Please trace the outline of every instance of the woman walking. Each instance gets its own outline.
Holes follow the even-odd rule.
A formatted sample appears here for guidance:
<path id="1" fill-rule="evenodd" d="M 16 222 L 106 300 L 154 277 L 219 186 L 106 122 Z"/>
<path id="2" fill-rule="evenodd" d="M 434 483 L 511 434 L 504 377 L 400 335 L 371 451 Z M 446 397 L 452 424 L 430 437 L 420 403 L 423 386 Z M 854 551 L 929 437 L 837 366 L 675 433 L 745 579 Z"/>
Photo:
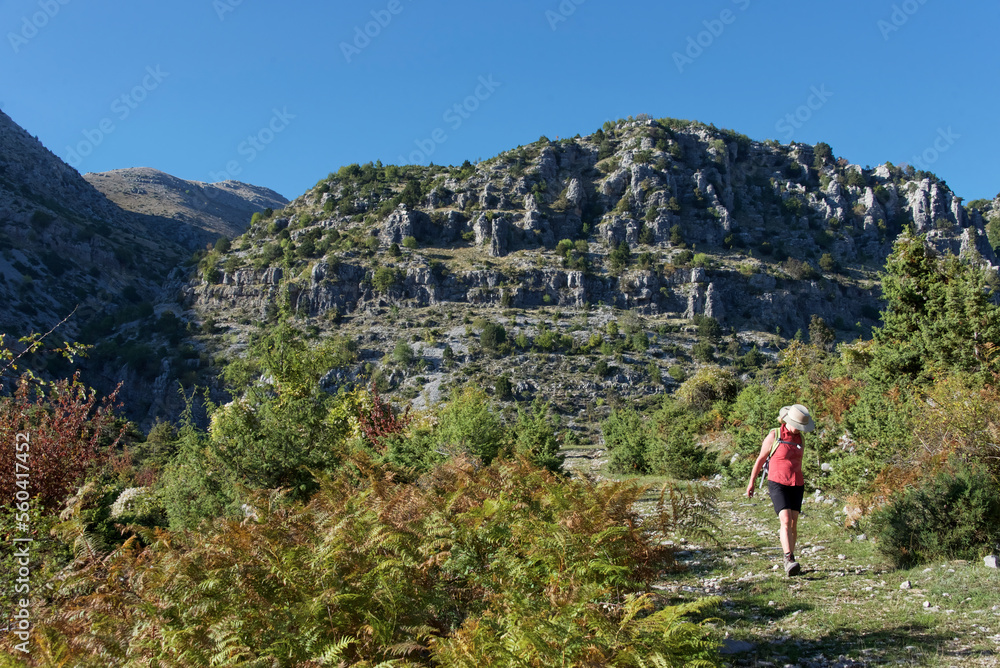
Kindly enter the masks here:
<path id="1" fill-rule="evenodd" d="M 802 434 L 812 431 L 816 426 L 806 406 L 798 404 L 781 408 L 779 414 L 780 428 L 772 429 L 763 441 L 759 455 L 754 464 L 746 491 L 747 498 L 752 498 L 754 494 L 754 483 L 762 468 L 767 464 L 768 490 L 776 513 L 780 521 L 779 535 L 784 556 L 784 566 L 787 576 L 798 575 L 802 567 L 795 561 L 794 552 L 797 536 L 797 522 L 801 509 L 804 492 L 804 480 L 802 469 L 803 447 L 804 443 Z"/>

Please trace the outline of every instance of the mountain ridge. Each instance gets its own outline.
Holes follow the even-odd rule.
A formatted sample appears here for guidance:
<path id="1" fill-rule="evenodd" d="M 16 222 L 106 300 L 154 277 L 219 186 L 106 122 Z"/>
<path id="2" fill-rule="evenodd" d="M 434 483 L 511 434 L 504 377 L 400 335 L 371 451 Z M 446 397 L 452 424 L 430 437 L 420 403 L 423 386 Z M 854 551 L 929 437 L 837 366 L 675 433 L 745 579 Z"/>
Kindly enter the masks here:
<path id="1" fill-rule="evenodd" d="M 6 301 L 8 331 L 40 329 L 82 298 L 88 302 L 66 333 L 97 345 L 91 368 L 108 388 L 124 378 L 139 421 L 175 416 L 180 407 L 173 386 L 209 383 L 250 341 L 284 316 L 311 339 L 335 336 L 358 342 L 354 363 L 330 373 L 333 385 L 372 379 L 397 398 L 430 405 L 463 381 L 478 383 L 508 400 L 550 396 L 561 410 L 592 423 L 615 397 L 640 398 L 671 390 L 692 373 L 719 365 L 744 373 L 819 323 L 839 342 L 861 337 L 879 320 L 878 270 L 903 228 L 926 234 L 930 245 L 997 267 L 988 229 L 1000 212 L 1000 199 L 967 205 L 933 174 L 887 164 L 866 168 L 835 157 L 830 146 L 764 142 L 697 122 L 639 117 L 606 124 L 591 135 L 552 142 L 545 137 L 474 165 L 421 167 L 374 164 L 342 166 L 291 202 L 260 208 L 249 222 L 219 216 L 229 196 L 264 197 L 277 193 L 253 186 L 191 182 L 143 167 L 80 176 L 5 116 L 0 119 L 0 178 L 7 249 L 2 290 L 25 292 Z M 50 259 L 47 265 L 27 246 L 40 243 Z M 47 268 L 33 276 L 20 270 L 34 261 Z M 204 251 L 207 244 L 245 229 L 242 234 Z M 94 256 L 88 263 L 74 258 L 85 249 Z M 36 303 L 53 303 L 42 318 Z M 202 249 L 191 265 L 191 248 Z"/>
<path id="2" fill-rule="evenodd" d="M 323 179 L 281 211 L 259 219 L 226 252 L 206 255 L 184 295 L 191 314 L 224 331 L 226 354 L 235 355 L 256 326 L 286 315 L 318 336 L 346 334 L 364 342 L 353 377 L 380 373 L 386 387 L 412 399 L 433 387 L 469 380 L 488 386 L 507 373 L 522 397 L 567 395 L 566 382 L 587 388 L 582 402 L 566 397 L 575 413 L 607 390 L 629 397 L 658 392 L 710 363 L 732 364 L 755 348 L 774 354 L 792 335 L 803 336 L 817 318 L 842 342 L 864 335 L 879 320 L 878 270 L 904 228 L 926 235 L 930 245 L 997 267 L 997 257 L 987 237 L 987 221 L 998 209 L 992 202 L 970 209 L 935 175 L 889 164 L 866 168 L 835 157 L 830 146 L 754 141 L 740 133 L 677 119 L 634 119 L 610 123 L 591 135 L 553 142 L 544 138 L 472 166 L 349 165 Z M 506 328 L 506 348 L 487 350 L 480 341 L 485 323 Z M 694 323 L 712 319 L 725 335 L 698 349 Z M 627 336 L 644 338 L 623 346 L 621 333 L 610 325 L 630 313 L 642 322 L 631 322 Z M 416 367 L 393 358 L 402 336 L 416 352 Z M 574 357 L 604 364 L 598 378 L 583 372 Z M 447 351 L 466 369 L 479 369 L 469 375 L 451 368 Z"/>
<path id="3" fill-rule="evenodd" d="M 199 249 L 221 237 L 235 237 L 246 231 L 253 213 L 270 208 L 281 208 L 288 204 L 288 200 L 273 190 L 236 181 L 209 183 L 186 180 L 151 168 L 140 167 L 112 170 L 107 172 L 83 174 L 83 178 L 121 208 L 125 210 L 162 219 L 164 228 L 171 228 L 170 220 L 180 223 L 185 229 L 173 229 L 177 240 L 192 250 Z"/>

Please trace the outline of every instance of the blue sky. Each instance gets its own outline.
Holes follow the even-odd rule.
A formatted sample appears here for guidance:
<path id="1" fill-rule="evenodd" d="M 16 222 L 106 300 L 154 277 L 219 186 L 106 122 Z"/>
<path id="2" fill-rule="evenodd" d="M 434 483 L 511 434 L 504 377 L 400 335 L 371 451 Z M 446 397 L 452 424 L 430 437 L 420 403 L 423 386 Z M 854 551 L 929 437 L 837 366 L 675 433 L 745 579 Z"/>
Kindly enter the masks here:
<path id="1" fill-rule="evenodd" d="M 340 2 L 233 0 L 139 0 L 101 4 L 72 0 L 0 0 L 0 108 L 81 173 L 144 165 L 199 182 L 230 178 L 269 187 L 292 199 L 343 164 L 368 161 L 461 164 L 537 140 L 591 133 L 607 120 L 642 114 L 701 120 L 757 138 L 829 143 L 836 154 L 863 165 L 914 163 L 936 173 L 966 200 L 994 196 L 1000 191 L 998 97 L 1000 2 L 979 0 L 948 4 L 941 0 L 842 0 L 838 2 L 727 0 L 616 3 L 609 0 L 471 1 L 371 0 Z"/>

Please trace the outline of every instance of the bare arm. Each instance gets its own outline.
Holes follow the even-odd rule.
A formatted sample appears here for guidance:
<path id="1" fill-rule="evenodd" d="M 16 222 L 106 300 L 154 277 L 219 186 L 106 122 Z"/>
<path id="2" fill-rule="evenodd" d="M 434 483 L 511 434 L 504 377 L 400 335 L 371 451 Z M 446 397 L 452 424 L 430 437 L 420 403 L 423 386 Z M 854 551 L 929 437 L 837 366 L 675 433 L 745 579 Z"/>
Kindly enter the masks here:
<path id="1" fill-rule="evenodd" d="M 768 458 L 770 454 L 770 450 L 776 436 L 774 431 L 770 431 L 762 443 L 760 452 L 753 466 L 746 491 L 747 498 L 752 498 L 754 491 L 754 484 L 765 462 Z"/>

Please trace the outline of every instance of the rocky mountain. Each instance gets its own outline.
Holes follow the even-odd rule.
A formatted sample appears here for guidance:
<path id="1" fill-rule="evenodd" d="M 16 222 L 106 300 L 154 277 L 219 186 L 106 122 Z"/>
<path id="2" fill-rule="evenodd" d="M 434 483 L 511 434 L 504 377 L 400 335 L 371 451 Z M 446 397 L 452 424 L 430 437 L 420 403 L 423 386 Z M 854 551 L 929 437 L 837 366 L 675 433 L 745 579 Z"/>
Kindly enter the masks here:
<path id="1" fill-rule="evenodd" d="M 83 178 L 121 208 L 157 221 L 160 232 L 188 249 L 197 250 L 214 243 L 220 237 L 236 237 L 245 232 L 254 213 L 268 209 L 280 209 L 288 204 L 288 200 L 272 190 L 235 181 L 206 183 L 184 180 L 150 168 L 129 168 L 100 173 L 87 173 Z"/>
<path id="2" fill-rule="evenodd" d="M 0 111 L 0 328 L 10 346 L 23 334 L 46 331 L 71 314 L 54 336 L 56 341 L 75 340 L 94 345 L 86 365 L 87 382 L 106 392 L 124 378 L 127 392 L 138 399 L 142 418 L 150 405 L 163 406 L 164 396 L 172 397 L 174 391 L 165 389 L 179 377 L 163 361 L 177 353 L 187 335 L 186 322 L 171 318 L 182 310 L 176 302 L 191 273 L 192 250 L 246 229 L 253 214 L 287 202 L 273 191 L 235 182 L 196 184 L 150 170 L 127 170 L 83 177 Z M 149 347 L 143 326 L 151 322 L 160 324 L 157 331 L 166 345 L 162 350 Z M 54 373 L 66 373 L 56 357 L 41 360 Z M 127 185 L 137 191 L 125 198 L 123 191 Z M 108 191 L 108 197 L 91 180 Z"/>
<path id="3" fill-rule="evenodd" d="M 76 335 L 90 318 L 121 302 L 123 294 L 135 295 L 137 301 L 154 299 L 164 278 L 182 261 L 181 249 L 160 239 L 146 219 L 123 211 L 4 114 L 0 113 L 0 304 L 3 331 L 11 335 L 46 330 L 76 309 L 76 313 L 66 326 L 66 335 Z"/>
<path id="4" fill-rule="evenodd" d="M 609 123 L 592 135 L 553 142 L 544 138 L 475 165 L 418 167 L 374 164 L 342 166 L 290 204 L 271 191 L 235 183 L 200 184 L 142 168 L 80 176 L 4 115 L 0 117 L 0 314 L 7 334 L 42 331 L 79 306 L 61 336 L 94 344 L 88 381 L 104 390 L 124 379 L 132 417 L 147 425 L 156 417 L 174 417 L 179 409 L 178 385 L 208 384 L 227 361 L 242 353 L 251 337 L 285 316 L 310 339 L 337 338 L 357 359 L 327 376 L 328 387 L 371 379 L 398 399 L 431 404 L 466 382 L 481 384 L 503 401 L 545 398 L 580 426 L 596 422 L 613 401 L 641 399 L 671 390 L 691 374 L 720 368 L 736 374 L 754 370 L 793 336 L 852 341 L 879 321 L 878 270 L 904 227 L 926 234 L 931 245 L 997 267 L 993 244 L 1000 244 L 1000 199 L 967 205 L 933 174 L 887 164 L 872 168 L 837 159 L 829 146 L 764 142 L 696 122 L 642 118 Z M 243 230 L 242 235 L 191 256 L 191 249 Z"/>
<path id="5" fill-rule="evenodd" d="M 773 353 L 786 337 L 805 336 L 818 317 L 834 339 L 849 340 L 864 334 L 879 318 L 877 271 L 905 226 L 925 235 L 936 249 L 971 256 L 996 268 L 997 258 L 986 232 L 999 207 L 988 201 L 969 208 L 935 175 L 886 163 L 872 169 L 836 158 L 829 146 L 759 142 L 738 133 L 695 122 L 642 118 L 608 123 L 592 135 L 553 142 L 545 138 L 478 164 L 458 167 L 351 165 L 331 174 L 285 208 L 259 220 L 226 252 L 209 255 L 185 290 L 189 318 L 210 322 L 217 334 L 201 344 L 228 357 L 239 352 L 251 332 L 285 312 L 312 336 L 344 335 L 362 342 L 359 363 L 336 378 L 376 377 L 387 388 L 418 402 L 437 400 L 444 388 L 472 380 L 495 390 L 502 398 L 542 396 L 584 419 L 609 396 L 639 397 L 660 392 L 711 362 L 743 369 L 753 348 Z"/>

